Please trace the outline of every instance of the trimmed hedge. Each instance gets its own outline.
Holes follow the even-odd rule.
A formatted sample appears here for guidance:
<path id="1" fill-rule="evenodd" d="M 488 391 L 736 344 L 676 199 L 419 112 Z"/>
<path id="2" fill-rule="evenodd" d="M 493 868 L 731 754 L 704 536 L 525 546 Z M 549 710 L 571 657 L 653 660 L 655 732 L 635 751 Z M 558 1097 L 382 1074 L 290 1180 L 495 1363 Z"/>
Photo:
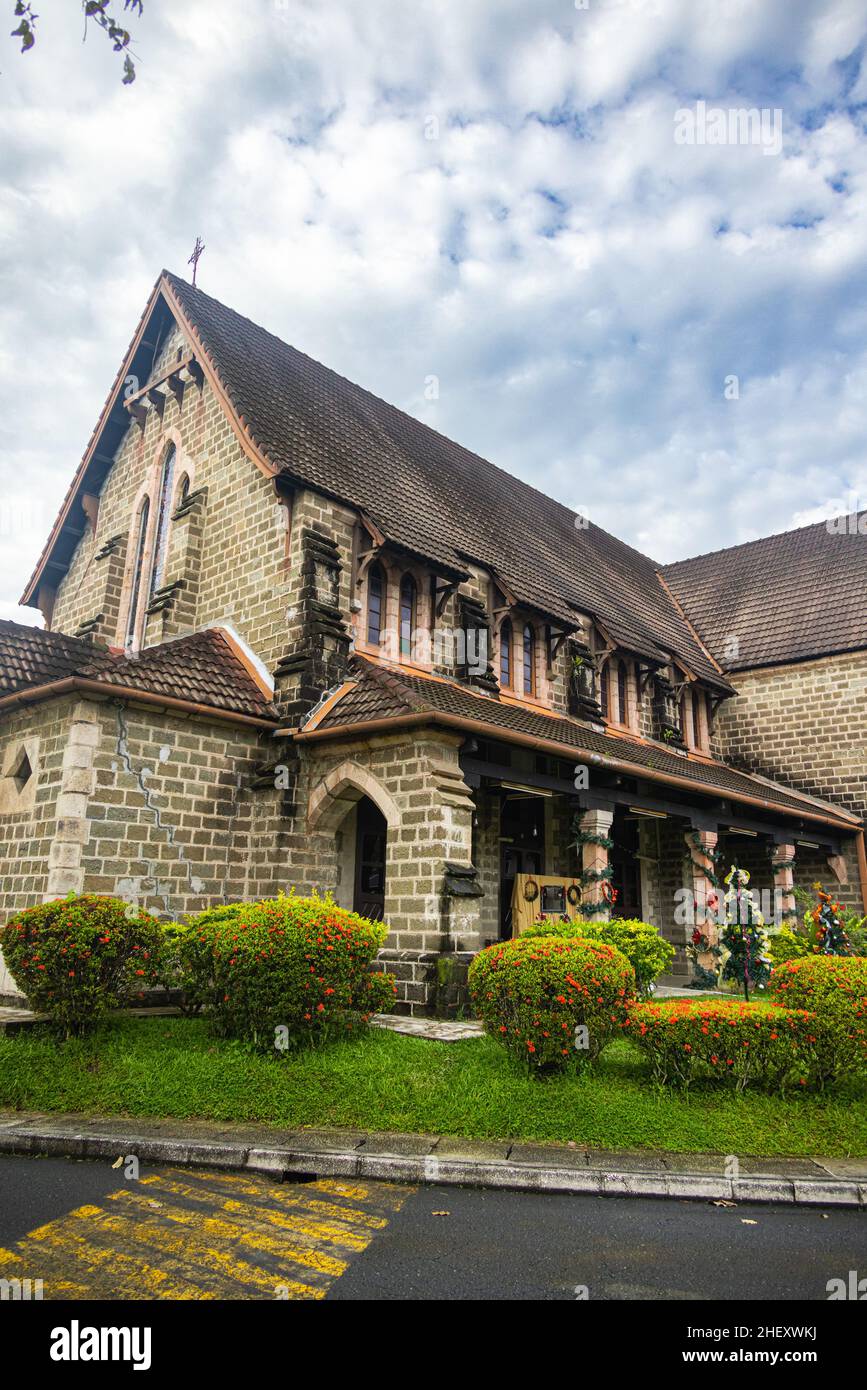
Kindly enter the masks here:
<path id="1" fill-rule="evenodd" d="M 371 922 L 337 906 L 330 898 L 288 896 L 211 910 L 190 918 L 178 941 L 178 971 L 189 1007 L 207 1006 L 209 1020 L 217 1035 L 242 1039 L 263 1050 L 291 1050 L 337 1037 L 363 1025 L 372 1013 L 388 1008 L 397 989 L 390 977 L 372 974 L 369 968 L 388 932 L 385 923 Z"/>
<path id="2" fill-rule="evenodd" d="M 741 1090 L 748 1084 L 782 1088 L 789 1082 L 808 1086 L 815 1073 L 817 1036 L 814 1015 L 803 1010 L 732 1001 L 713 1003 L 680 999 L 671 1001 L 638 1004 L 629 1012 L 628 1034 L 649 1059 L 655 1080 L 671 1085 L 687 1086 L 696 1080 L 714 1080 Z"/>
<path id="3" fill-rule="evenodd" d="M 96 1026 L 107 1013 L 126 1004 L 159 981 L 163 934 L 159 920 L 119 899 L 90 895 L 72 896 L 20 911 L 0 929 L 0 947 L 11 975 L 34 1009 L 48 1014 L 67 1037 L 83 1033 Z"/>
<path id="4" fill-rule="evenodd" d="M 470 966 L 468 981 L 471 998 L 489 1034 L 502 1044 L 513 1059 L 528 1063 L 533 1070 L 557 1070 L 595 1058 L 612 1036 L 623 1027 L 635 986 L 635 975 L 627 959 L 610 945 L 577 937 L 523 935 L 517 939 L 493 945 L 477 955 Z"/>
<path id="5" fill-rule="evenodd" d="M 818 1083 L 832 1082 L 844 1074 L 867 1067 L 867 957 L 811 956 L 782 964 L 772 975 L 770 988 L 775 1001 L 790 1008 L 811 1010 L 815 1014 L 818 1039 L 817 1076 Z"/>
<path id="6" fill-rule="evenodd" d="M 605 921 L 586 921 L 578 918 L 572 921 L 536 924 L 524 931 L 521 936 L 555 936 L 567 938 L 577 937 L 609 944 L 626 956 L 633 968 L 638 992 L 643 995 L 650 994 L 655 980 L 665 971 L 675 955 L 675 948 L 665 940 L 654 926 L 641 920 L 615 918 Z"/>

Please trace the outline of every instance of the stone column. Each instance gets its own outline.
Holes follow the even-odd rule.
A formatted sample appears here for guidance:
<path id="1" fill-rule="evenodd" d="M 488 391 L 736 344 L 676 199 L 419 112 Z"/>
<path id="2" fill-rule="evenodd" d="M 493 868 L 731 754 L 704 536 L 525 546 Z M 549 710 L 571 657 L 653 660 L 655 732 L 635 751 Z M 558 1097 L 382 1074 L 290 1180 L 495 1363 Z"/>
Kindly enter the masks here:
<path id="1" fill-rule="evenodd" d="M 719 912 L 723 899 L 723 891 L 714 886 L 707 874 L 715 871 L 713 855 L 718 839 L 718 831 L 690 829 L 684 836 L 691 863 L 687 865 L 687 886 L 692 891 L 694 907 L 693 927 L 687 930 L 691 942 L 693 932 L 697 930 L 706 941 L 708 945 L 695 944 L 694 963 L 705 971 L 714 972 L 717 964 L 713 949 L 719 942 Z"/>
<path id="2" fill-rule="evenodd" d="M 779 843 L 774 846 L 772 861 L 774 884 L 774 925 L 791 927 L 796 919 L 796 905 L 793 891 L 794 885 L 793 867 L 796 854 L 796 847 L 794 843 Z"/>
<path id="3" fill-rule="evenodd" d="M 610 852 L 606 846 L 593 843 L 584 843 L 581 847 L 581 869 L 583 875 L 592 875 L 589 881 L 585 881 L 582 894 L 582 904 L 592 906 L 601 903 L 605 904 L 601 910 L 593 910 L 587 914 L 590 920 L 597 921 L 608 920 L 610 912 L 602 893 L 603 880 L 595 877 L 610 865 Z M 613 810 L 587 810 L 580 816 L 579 827 L 582 834 L 602 838 L 609 838 L 613 820 Z"/>
<path id="4" fill-rule="evenodd" d="M 101 736 L 98 707 L 91 702 L 81 701 L 75 707 L 63 759 L 54 838 L 49 852 L 46 902 L 65 896 L 70 892 L 83 893 L 85 874 L 83 859 L 89 835 L 88 802 L 95 788 L 94 760 Z"/>

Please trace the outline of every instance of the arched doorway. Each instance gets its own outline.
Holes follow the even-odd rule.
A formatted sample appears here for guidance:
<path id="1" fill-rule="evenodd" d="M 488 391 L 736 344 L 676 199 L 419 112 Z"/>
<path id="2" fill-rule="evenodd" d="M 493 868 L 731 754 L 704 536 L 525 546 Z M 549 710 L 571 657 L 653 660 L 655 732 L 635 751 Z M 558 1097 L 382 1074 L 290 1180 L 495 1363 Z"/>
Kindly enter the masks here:
<path id="1" fill-rule="evenodd" d="M 384 916 L 386 868 L 386 852 L 388 825 L 385 817 L 372 800 L 362 795 L 357 804 L 355 850 L 355 868 L 352 910 L 371 920 L 381 920 Z"/>

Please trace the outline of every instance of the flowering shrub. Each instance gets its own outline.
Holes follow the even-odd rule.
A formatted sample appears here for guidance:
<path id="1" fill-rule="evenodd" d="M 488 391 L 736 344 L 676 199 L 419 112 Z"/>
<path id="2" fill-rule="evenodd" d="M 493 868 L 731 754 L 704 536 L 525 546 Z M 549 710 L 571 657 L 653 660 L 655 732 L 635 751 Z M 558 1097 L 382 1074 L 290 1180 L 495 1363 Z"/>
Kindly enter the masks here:
<path id="1" fill-rule="evenodd" d="M 749 1083 L 781 1087 L 788 1081 L 806 1086 L 814 1075 L 816 1034 L 814 1015 L 801 1010 L 731 1001 L 708 1002 L 680 999 L 665 1002 L 637 1004 L 631 1011 L 628 1023 L 629 1035 L 648 1057 L 655 1079 L 667 1084 L 688 1086 L 694 1080 L 715 1079 L 741 1090 Z"/>
<path id="2" fill-rule="evenodd" d="M 635 986 L 635 975 L 627 959 L 611 945 L 576 937 L 526 935 L 488 948 L 475 957 L 469 971 L 469 992 L 487 1031 L 504 1046 L 509 1054 L 536 1069 L 562 1069 L 572 1061 L 579 1062 L 594 1058 L 624 1023 Z"/>
<path id="3" fill-rule="evenodd" d="M 21 911 L 0 928 L 0 947 L 11 975 L 34 1009 L 47 1013 L 67 1036 L 83 1033 L 97 1024 L 106 1013 L 124 1004 L 158 982 L 163 931 L 157 919 L 117 899 L 92 895 L 72 896 Z"/>
<path id="4" fill-rule="evenodd" d="M 263 1050 L 287 1050 L 333 1038 L 360 1025 L 395 996 L 381 977 L 370 973 L 370 965 L 387 934 L 386 924 L 371 922 L 337 906 L 330 898 L 287 896 L 212 910 L 191 918 L 181 949 L 181 963 L 191 1000 L 208 1004 L 211 1021 L 217 1034 L 247 1040 Z"/>
<path id="5" fill-rule="evenodd" d="M 657 977 L 663 973 L 675 955 L 675 948 L 662 937 L 655 927 L 640 920 L 615 918 L 608 921 L 584 921 L 580 917 L 571 921 L 541 922 L 523 932 L 522 936 L 537 936 L 580 937 L 609 944 L 622 953 L 632 965 L 639 994 L 649 994 Z"/>
<path id="6" fill-rule="evenodd" d="M 789 961 L 773 972 L 771 988 L 775 1001 L 790 1008 L 809 1009 L 814 1013 L 818 1042 L 817 1077 L 820 1083 L 832 1081 L 845 1073 L 867 1067 L 867 957 L 812 956 Z"/>

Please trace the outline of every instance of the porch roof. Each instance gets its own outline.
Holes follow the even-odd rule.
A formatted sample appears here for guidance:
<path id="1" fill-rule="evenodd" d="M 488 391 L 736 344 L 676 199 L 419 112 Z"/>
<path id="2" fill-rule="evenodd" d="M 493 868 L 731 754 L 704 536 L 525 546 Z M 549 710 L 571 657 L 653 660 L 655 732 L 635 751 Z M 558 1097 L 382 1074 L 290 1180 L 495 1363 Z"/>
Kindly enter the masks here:
<path id="1" fill-rule="evenodd" d="M 675 786 L 691 788 L 696 794 L 720 796 L 854 832 L 862 828 L 859 819 L 842 808 L 761 777 L 743 772 L 703 755 L 678 753 L 653 740 L 605 733 L 569 716 L 538 710 L 523 702 L 491 696 L 445 678 L 397 669 L 356 655 L 347 680 L 310 718 L 294 736 L 301 741 L 330 739 L 365 733 L 384 732 L 409 725 L 438 724 L 544 751 L 593 766 L 623 771 Z"/>

